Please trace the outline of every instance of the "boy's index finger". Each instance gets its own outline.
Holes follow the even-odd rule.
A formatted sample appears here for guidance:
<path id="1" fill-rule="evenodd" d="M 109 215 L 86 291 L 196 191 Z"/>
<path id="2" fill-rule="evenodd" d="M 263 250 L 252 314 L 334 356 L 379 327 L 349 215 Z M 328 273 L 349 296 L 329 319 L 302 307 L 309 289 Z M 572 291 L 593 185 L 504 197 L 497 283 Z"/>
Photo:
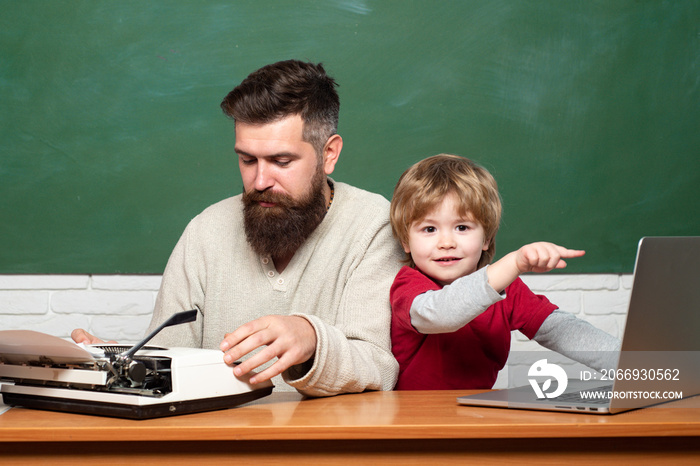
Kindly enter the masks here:
<path id="1" fill-rule="evenodd" d="M 585 250 L 576 250 L 564 248 L 562 248 L 561 255 L 561 257 L 571 258 L 580 257 L 586 254 Z"/>

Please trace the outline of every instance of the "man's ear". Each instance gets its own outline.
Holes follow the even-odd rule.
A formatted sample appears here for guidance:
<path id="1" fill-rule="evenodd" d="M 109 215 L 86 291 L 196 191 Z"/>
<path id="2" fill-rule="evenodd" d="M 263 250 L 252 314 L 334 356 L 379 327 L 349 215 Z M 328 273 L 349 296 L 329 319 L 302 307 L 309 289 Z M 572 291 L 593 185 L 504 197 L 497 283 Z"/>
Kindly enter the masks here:
<path id="1" fill-rule="evenodd" d="M 342 149 L 343 143 L 342 137 L 337 134 L 333 134 L 327 141 L 324 147 L 323 156 L 323 161 L 324 171 L 326 175 L 330 175 L 332 173 L 337 162 Z"/>

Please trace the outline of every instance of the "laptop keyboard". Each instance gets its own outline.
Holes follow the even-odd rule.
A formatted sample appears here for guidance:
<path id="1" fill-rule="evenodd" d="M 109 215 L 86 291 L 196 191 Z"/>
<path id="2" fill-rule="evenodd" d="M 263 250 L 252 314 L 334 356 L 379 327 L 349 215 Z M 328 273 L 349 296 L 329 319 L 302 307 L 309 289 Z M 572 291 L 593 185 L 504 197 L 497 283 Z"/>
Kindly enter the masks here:
<path id="1" fill-rule="evenodd" d="M 561 401 L 591 404 L 598 405 L 607 405 L 610 401 L 610 397 L 608 395 L 612 389 L 612 384 L 591 389 L 583 390 L 584 392 L 591 393 L 595 393 L 597 395 L 601 392 L 605 393 L 606 396 L 590 396 L 592 397 L 585 398 L 581 396 L 579 391 L 576 391 L 565 393 L 556 398 L 557 402 Z"/>

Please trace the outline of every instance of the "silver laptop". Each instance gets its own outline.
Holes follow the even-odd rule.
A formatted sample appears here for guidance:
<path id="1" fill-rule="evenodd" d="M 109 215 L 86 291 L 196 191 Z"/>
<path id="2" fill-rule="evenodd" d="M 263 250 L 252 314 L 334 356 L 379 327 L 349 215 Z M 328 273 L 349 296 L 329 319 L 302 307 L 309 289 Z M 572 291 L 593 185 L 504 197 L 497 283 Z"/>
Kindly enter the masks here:
<path id="1" fill-rule="evenodd" d="M 700 237 L 645 237 L 640 240 L 635 264 L 633 285 L 617 368 L 598 372 L 591 370 L 581 370 L 578 378 L 562 377 L 563 371 L 560 366 L 545 359 L 534 361 L 528 372 L 528 385 L 458 397 L 457 402 L 462 405 L 604 414 L 612 414 L 693 396 L 700 393 Z"/>

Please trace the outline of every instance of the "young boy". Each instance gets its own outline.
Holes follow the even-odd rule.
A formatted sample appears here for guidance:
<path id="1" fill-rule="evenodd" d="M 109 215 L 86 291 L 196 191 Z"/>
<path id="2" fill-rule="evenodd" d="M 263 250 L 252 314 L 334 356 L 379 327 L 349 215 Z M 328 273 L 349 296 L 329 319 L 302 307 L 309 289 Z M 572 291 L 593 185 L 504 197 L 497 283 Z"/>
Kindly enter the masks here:
<path id="1" fill-rule="evenodd" d="M 545 242 L 529 244 L 491 264 L 495 251 L 495 239 L 501 216 L 501 202 L 496 183 L 488 171 L 464 157 L 440 154 L 416 163 L 402 175 L 394 191 L 391 207 L 391 226 L 408 256 L 409 265 L 399 271 L 391 288 L 392 322 L 391 331 L 392 349 L 400 367 L 397 389 L 466 389 L 491 388 L 509 356 L 511 330 L 519 330 L 542 345 L 596 369 L 611 367 L 611 355 L 619 349 L 619 340 L 568 313 L 559 310 L 543 296 L 536 295 L 517 277 L 524 272 L 545 272 L 566 266 L 564 259 L 580 257 L 585 253 Z"/>

